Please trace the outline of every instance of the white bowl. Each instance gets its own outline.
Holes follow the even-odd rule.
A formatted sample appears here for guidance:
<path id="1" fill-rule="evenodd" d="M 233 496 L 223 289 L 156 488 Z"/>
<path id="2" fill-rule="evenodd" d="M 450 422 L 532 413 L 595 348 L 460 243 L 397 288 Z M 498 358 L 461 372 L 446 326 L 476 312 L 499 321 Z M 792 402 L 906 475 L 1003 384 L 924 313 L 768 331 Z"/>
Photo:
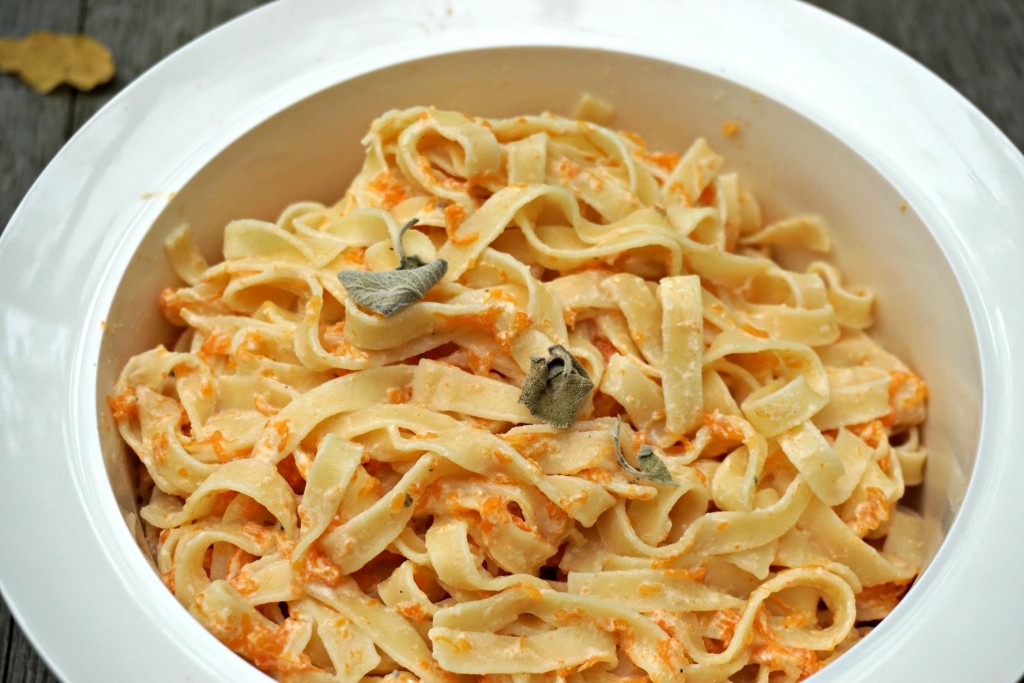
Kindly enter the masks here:
<path id="1" fill-rule="evenodd" d="M 137 81 L 88 123 L 51 164 L 21 205 L 0 242 L 0 453 L 0 515 L 9 530 L 0 537 L 0 585 L 17 619 L 56 673 L 67 680 L 230 681 L 267 680 L 194 622 L 162 584 L 133 538 L 137 523 L 129 466 L 104 400 L 126 358 L 172 334 L 155 307 L 157 293 L 174 280 L 162 252 L 162 238 L 184 220 L 190 223 L 207 258 L 218 261 L 223 225 L 233 217 L 272 217 L 290 201 L 338 199 L 363 160 L 359 140 L 371 119 L 388 108 L 427 103 L 490 117 L 570 108 L 586 90 L 616 104 L 616 126 L 641 132 L 655 148 L 681 149 L 696 135 L 708 136 L 774 215 L 805 209 L 823 214 L 834 229 L 836 260 L 853 282 L 876 290 L 880 302 L 874 335 L 923 375 L 930 388 L 927 477 L 915 502 L 929 521 L 928 567 L 899 607 L 865 640 L 814 680 L 1009 680 L 1024 670 L 1024 583 L 1017 580 L 1024 550 L 1013 534 L 1024 515 L 1024 435 L 1024 383 L 1013 377 L 1012 350 L 1024 337 L 1024 229 L 1024 158 L 967 100 L 906 57 L 847 24 L 799 3 L 730 0 L 643 4 L 623 13 L 612 1 L 575 4 L 454 1 L 441 8 L 384 0 L 371 3 L 290 0 L 248 14 L 180 51 Z M 716 131 L 729 119 L 745 122 L 740 142 L 723 139 Z"/>

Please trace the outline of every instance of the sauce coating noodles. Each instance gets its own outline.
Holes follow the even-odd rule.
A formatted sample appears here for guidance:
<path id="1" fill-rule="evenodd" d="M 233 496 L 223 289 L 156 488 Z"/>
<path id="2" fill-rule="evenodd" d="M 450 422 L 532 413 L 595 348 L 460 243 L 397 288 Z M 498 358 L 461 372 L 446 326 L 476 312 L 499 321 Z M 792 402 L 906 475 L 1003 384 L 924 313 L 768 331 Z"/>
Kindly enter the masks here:
<path id="1" fill-rule="evenodd" d="M 764 222 L 757 202 L 702 138 L 683 153 L 649 151 L 639 136 L 553 115 L 488 120 L 424 107 L 385 113 L 367 133 L 365 166 L 336 206 L 295 203 L 274 223 L 241 219 L 225 227 L 223 263 L 208 266 L 183 226 L 167 240 L 168 255 L 185 285 L 164 291 L 160 303 L 169 320 L 186 328 L 175 348 L 149 350 L 129 360 L 109 400 L 121 434 L 140 461 L 142 508 L 159 571 L 182 605 L 231 649 L 282 681 L 589 681 L 779 681 L 805 678 L 850 647 L 894 607 L 921 567 L 921 520 L 897 505 L 907 486 L 920 483 L 925 456 L 917 431 L 925 416 L 926 386 L 907 366 L 868 337 L 874 297 L 844 285 L 841 272 L 821 259 L 797 273 L 773 259 L 779 249 L 830 250 L 829 232 L 815 215 Z M 518 398 L 533 357 L 545 357 L 554 344 L 569 350 L 595 385 L 567 429 L 537 419 Z M 386 318 L 359 306 L 338 279 L 341 270 L 386 271 L 399 267 L 394 239 L 422 263 L 444 260 L 448 269 L 420 300 Z M 664 463 L 672 482 L 638 476 L 637 457 L 645 445 Z"/>

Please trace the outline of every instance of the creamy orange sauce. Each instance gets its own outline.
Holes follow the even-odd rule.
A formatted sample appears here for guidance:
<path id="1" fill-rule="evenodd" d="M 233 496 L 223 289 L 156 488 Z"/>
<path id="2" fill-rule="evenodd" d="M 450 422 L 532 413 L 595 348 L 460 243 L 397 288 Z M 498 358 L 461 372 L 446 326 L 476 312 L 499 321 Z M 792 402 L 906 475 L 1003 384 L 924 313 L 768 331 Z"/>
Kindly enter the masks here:
<path id="1" fill-rule="evenodd" d="M 389 210 L 399 203 L 407 199 L 411 196 L 404 183 L 397 180 L 390 172 L 385 170 L 380 172 L 368 183 L 367 188 L 372 191 L 378 194 L 382 208 Z"/>

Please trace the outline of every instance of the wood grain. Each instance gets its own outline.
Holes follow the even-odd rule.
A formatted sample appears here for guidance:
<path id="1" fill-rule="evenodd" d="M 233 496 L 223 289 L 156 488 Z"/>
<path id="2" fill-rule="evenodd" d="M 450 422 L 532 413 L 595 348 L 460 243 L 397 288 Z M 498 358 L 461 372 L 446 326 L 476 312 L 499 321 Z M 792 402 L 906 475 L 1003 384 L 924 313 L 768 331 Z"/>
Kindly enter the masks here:
<path id="1" fill-rule="evenodd" d="M 176 0 L 172 2 L 144 2 L 140 0 L 87 0 L 87 11 L 84 22 L 84 31 L 111 46 L 118 58 L 118 70 L 111 88 L 81 96 L 74 103 L 73 124 L 76 129 L 111 99 L 117 92 L 167 55 L 215 27 L 264 3 L 260 0 Z"/>
<path id="2" fill-rule="evenodd" d="M 89 93 L 76 93 L 65 86 L 42 98 L 13 77 L 0 76 L 0 215 L 0 231 L 31 184 L 72 133 L 126 85 L 167 54 L 223 22 L 264 3 L 259 0 L 176 0 L 172 2 L 147 2 L 143 0 L 0 0 L 0 36 L 19 36 L 41 29 L 71 32 L 84 30 L 106 43 L 113 50 L 119 69 L 114 81 Z M 1019 148 L 1024 150 L 1024 3 L 1020 0 L 808 0 L 812 4 L 850 20 L 914 57 L 966 96 L 998 125 Z M 54 683 L 58 681 L 46 668 L 14 622 L 4 602 L 0 601 L 0 680 L 4 683 Z"/>
<path id="3" fill-rule="evenodd" d="M 974 2 L 958 2 L 954 0 L 901 0 L 890 2 L 882 0 L 806 0 L 810 3 L 844 18 L 897 47 L 924 65 L 964 95 L 999 127 L 1019 149 L 1024 150 L 1024 2 L 1020 0 L 978 0 Z"/>
<path id="4" fill-rule="evenodd" d="M 3 75 L 0 79 L 0 120 L 3 124 L 0 134 L 0 161 L 4 165 L 0 177 L 0 226 L 6 226 L 12 212 L 31 184 L 62 146 L 73 129 L 72 114 L 74 92 L 65 85 L 43 98 L 19 80 Z M 37 0 L 32 2 L 7 3 L 0 6 L 0 36 L 20 36 L 43 29 L 65 32 L 76 32 L 84 18 L 84 6 L 60 0 Z"/>

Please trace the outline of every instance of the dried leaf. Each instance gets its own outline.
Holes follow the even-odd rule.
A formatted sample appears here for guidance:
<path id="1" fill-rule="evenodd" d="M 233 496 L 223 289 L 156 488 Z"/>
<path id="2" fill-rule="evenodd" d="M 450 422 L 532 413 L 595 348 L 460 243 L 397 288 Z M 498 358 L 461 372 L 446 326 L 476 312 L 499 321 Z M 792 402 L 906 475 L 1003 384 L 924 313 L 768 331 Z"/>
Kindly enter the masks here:
<path id="1" fill-rule="evenodd" d="M 560 428 L 567 428 L 571 426 L 581 405 L 594 386 L 585 369 L 569 351 L 560 345 L 554 345 L 549 348 L 549 358 L 531 357 L 531 367 L 524 382 L 519 402 L 526 405 L 533 416 Z"/>
<path id="2" fill-rule="evenodd" d="M 651 446 L 644 444 L 637 453 L 637 468 L 630 464 L 624 457 L 620 448 L 619 433 L 621 429 L 621 416 L 617 420 L 613 435 L 614 446 L 617 459 L 621 467 L 634 476 L 651 480 L 661 484 L 670 485 L 677 485 L 666 465 L 654 452 Z"/>
<path id="3" fill-rule="evenodd" d="M 27 84 L 40 93 L 48 93 L 62 83 L 66 83 L 80 90 L 90 90 L 99 84 L 109 81 L 115 73 L 114 61 L 110 50 L 90 36 L 61 34 L 41 30 L 22 39 L 0 38 L 0 71 L 19 75 Z"/>
<path id="4" fill-rule="evenodd" d="M 344 270 L 338 273 L 338 278 L 352 299 L 358 304 L 387 317 L 392 315 L 420 300 L 447 273 L 447 262 L 441 258 L 428 264 L 415 255 L 406 255 L 402 243 L 403 236 L 418 220 L 413 218 L 400 229 L 394 246 L 401 262 L 397 270 L 390 271 Z"/>

